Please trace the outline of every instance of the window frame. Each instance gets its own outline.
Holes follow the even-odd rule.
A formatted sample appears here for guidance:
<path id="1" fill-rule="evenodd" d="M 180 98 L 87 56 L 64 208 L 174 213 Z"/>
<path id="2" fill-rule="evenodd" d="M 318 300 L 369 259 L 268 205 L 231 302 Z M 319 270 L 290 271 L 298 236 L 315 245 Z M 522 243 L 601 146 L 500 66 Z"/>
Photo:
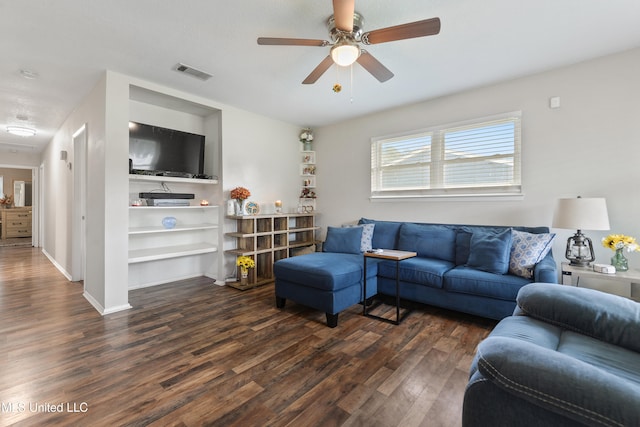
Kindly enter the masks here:
<path id="1" fill-rule="evenodd" d="M 371 138 L 370 152 L 371 156 L 370 181 L 370 200 L 430 198 L 478 197 L 484 200 L 489 197 L 522 197 L 522 111 L 513 111 L 459 122 L 449 123 L 401 133 Z M 508 184 L 493 185 L 487 182 L 478 185 L 452 186 L 448 187 L 444 185 L 445 175 L 444 169 L 446 165 L 466 162 L 470 159 L 461 159 L 445 160 L 445 137 L 448 133 L 476 128 L 488 127 L 497 124 L 510 122 L 514 124 L 513 135 L 513 153 L 505 156 L 513 159 L 513 177 Z M 430 146 L 430 160 L 429 165 L 430 171 L 429 186 L 409 186 L 403 189 L 387 189 L 383 188 L 382 180 L 385 167 L 380 165 L 381 161 L 381 149 L 383 145 L 395 142 L 401 142 L 427 136 L 431 137 Z M 479 157 L 487 159 L 492 156 Z"/>

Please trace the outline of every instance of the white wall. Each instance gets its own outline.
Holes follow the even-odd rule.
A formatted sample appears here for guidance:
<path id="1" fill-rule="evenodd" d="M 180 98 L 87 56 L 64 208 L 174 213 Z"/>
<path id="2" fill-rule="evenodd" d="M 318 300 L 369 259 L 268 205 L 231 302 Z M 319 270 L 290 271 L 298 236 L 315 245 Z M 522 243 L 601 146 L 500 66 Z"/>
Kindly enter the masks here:
<path id="1" fill-rule="evenodd" d="M 316 130 L 318 209 L 322 226 L 337 225 L 364 217 L 379 219 L 453 223 L 550 226 L 556 199 L 562 197 L 607 197 L 612 232 L 628 234 L 640 239 L 640 224 L 636 221 L 640 208 L 640 147 L 637 124 L 640 119 L 640 104 L 637 99 L 640 92 L 640 48 L 630 51 L 564 68 L 379 113 Z M 420 201 L 375 202 L 370 200 L 370 138 L 505 112 L 522 110 L 523 185 L 525 196 L 520 200 L 493 201 L 427 199 Z M 600 246 L 600 239 L 610 232 L 585 231 L 593 239 L 598 262 L 608 262 L 612 252 Z M 558 234 L 554 247 L 555 260 L 563 261 L 565 241 L 576 230 L 553 230 Z M 549 97 L 561 97 L 561 108 L 549 109 Z M 629 256 L 630 264 L 640 267 L 640 252 Z"/>
<path id="2" fill-rule="evenodd" d="M 100 312 L 107 313 L 128 307 L 126 265 L 127 207 L 128 193 L 122 189 L 127 188 L 128 167 L 126 161 L 128 154 L 128 82 L 119 75 L 107 72 L 92 91 L 64 122 L 42 154 L 44 198 L 43 209 L 44 229 L 43 250 L 67 277 L 71 277 L 73 236 L 72 231 L 72 214 L 78 202 L 74 200 L 73 183 L 73 168 L 60 159 L 60 150 L 69 152 L 68 162 L 72 165 L 81 160 L 74 157 L 73 134 L 87 123 L 87 172 L 86 255 L 86 269 L 84 281 L 85 296 Z M 109 126 L 108 123 L 119 123 L 123 126 Z M 120 156 L 125 159 L 120 167 Z M 124 149 L 119 141 L 125 141 Z"/>
<path id="3" fill-rule="evenodd" d="M 73 171 L 68 168 L 66 162 L 60 160 L 60 151 L 68 151 L 68 161 L 73 165 L 75 161 L 72 141 L 74 133 L 85 123 L 90 123 L 88 135 L 88 147 L 95 147 L 103 137 L 104 131 L 104 122 L 105 84 L 102 80 L 87 97 L 65 121 L 42 153 L 43 177 L 43 204 L 42 208 L 43 226 L 43 250 L 66 276 L 70 279 L 72 268 L 72 235 L 71 228 L 72 210 L 74 205 L 73 194 Z M 89 270 L 85 282 L 85 287 L 90 289 L 95 282 L 91 278 L 91 273 Z M 88 205 L 93 204 L 90 198 Z M 91 164 L 88 171 L 92 172 Z M 96 287 L 95 292 L 100 290 Z"/>
<path id="4" fill-rule="evenodd" d="M 297 207 L 300 185 L 299 167 L 300 161 L 300 143 L 298 139 L 299 127 L 234 108 L 225 108 L 222 112 L 222 136 L 223 193 L 225 202 L 230 199 L 229 193 L 231 189 L 241 185 L 251 192 L 250 200 L 260 203 L 262 213 L 275 213 L 274 201 L 280 199 L 283 203 L 283 212 L 294 212 Z M 225 261 L 225 278 L 233 277 L 236 271 L 234 256 L 226 256 Z M 225 230 L 235 230 L 235 224 L 228 219 L 225 223 Z M 233 248 L 235 239 L 225 239 L 225 249 Z"/>
<path id="5" fill-rule="evenodd" d="M 0 146 L 0 167 L 13 167 L 17 166 L 28 167 L 38 167 L 40 163 L 40 152 L 22 151 L 14 150 Z"/>

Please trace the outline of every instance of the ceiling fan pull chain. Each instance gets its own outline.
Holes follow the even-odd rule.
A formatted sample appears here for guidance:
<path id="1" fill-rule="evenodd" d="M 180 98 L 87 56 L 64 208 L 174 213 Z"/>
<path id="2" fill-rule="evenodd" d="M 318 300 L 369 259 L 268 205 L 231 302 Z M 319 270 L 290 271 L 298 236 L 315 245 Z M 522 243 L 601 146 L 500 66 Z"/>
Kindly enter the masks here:
<path id="1" fill-rule="evenodd" d="M 351 64 L 350 67 L 350 103 L 353 103 L 353 64 Z"/>
<path id="2" fill-rule="evenodd" d="M 332 89 L 334 93 L 338 93 L 342 90 L 342 86 L 339 82 L 339 67 L 337 64 L 333 64 L 335 65 L 336 73 L 336 82 L 333 86 Z"/>

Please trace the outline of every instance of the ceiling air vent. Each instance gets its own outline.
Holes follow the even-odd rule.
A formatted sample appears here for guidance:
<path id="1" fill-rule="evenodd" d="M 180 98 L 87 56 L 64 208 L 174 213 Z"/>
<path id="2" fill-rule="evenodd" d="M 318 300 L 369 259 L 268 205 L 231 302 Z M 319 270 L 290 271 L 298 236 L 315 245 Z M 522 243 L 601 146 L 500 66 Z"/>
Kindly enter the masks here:
<path id="1" fill-rule="evenodd" d="M 212 75 L 203 71 L 197 69 L 188 65 L 183 64 L 179 63 L 175 66 L 174 70 L 191 76 L 199 79 L 205 81 L 212 77 Z"/>

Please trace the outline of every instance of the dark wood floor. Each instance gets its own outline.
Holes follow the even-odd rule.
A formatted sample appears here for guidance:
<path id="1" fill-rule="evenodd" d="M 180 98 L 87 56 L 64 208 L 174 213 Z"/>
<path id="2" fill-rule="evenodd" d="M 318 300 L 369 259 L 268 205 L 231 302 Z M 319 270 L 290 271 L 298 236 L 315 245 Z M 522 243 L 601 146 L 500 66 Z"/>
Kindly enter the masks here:
<path id="1" fill-rule="evenodd" d="M 361 316 L 358 305 L 341 314 L 337 329 L 326 328 L 324 314 L 288 302 L 284 310 L 276 309 L 272 285 L 246 291 L 212 285 L 208 279 L 197 279 L 132 291 L 129 298 L 133 309 L 101 317 L 82 296 L 82 284 L 68 282 L 36 248 L 0 248 L 0 425 L 36 426 L 49 425 L 116 426 L 120 425 L 319 426 L 460 426 L 462 398 L 469 366 L 478 342 L 486 336 L 496 322 L 427 307 L 416 309 L 399 327 Z"/>

